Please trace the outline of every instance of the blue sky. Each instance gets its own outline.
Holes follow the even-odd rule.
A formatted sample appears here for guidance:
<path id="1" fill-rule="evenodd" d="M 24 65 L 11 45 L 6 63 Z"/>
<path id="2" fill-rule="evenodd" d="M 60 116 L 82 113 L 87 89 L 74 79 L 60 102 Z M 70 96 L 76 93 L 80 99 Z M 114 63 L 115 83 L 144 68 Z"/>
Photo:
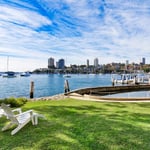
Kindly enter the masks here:
<path id="1" fill-rule="evenodd" d="M 6 70 L 7 66 L 7 56 L 9 56 L 9 70 L 20 71 L 29 70 L 33 70 L 36 68 L 47 67 L 47 59 L 52 56 L 56 61 L 61 58 L 65 59 L 67 64 L 86 64 L 86 60 L 89 59 L 92 65 L 95 57 L 99 58 L 99 64 L 102 64 L 114 62 L 124 62 L 126 61 L 139 63 L 144 56 L 146 59 L 146 63 L 150 63 L 150 0 L 73 0 L 0 0 L 0 71 Z"/>

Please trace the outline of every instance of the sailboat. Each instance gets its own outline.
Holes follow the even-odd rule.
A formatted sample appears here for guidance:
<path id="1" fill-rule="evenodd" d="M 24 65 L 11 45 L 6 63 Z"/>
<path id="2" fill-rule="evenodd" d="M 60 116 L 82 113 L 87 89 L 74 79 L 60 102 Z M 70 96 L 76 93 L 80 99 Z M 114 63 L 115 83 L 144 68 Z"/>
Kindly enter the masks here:
<path id="1" fill-rule="evenodd" d="M 12 78 L 16 77 L 16 76 L 15 72 L 11 71 L 8 71 L 9 61 L 9 57 L 7 57 L 7 70 L 3 75 L 2 73 L 2 77 L 7 78 Z"/>
<path id="2" fill-rule="evenodd" d="M 16 77 L 16 76 L 15 72 L 11 71 L 9 71 L 5 72 L 2 76 L 5 78 L 12 78 Z"/>
<path id="3" fill-rule="evenodd" d="M 29 77 L 30 76 L 30 72 L 23 72 L 19 75 L 22 77 Z"/>
<path id="4" fill-rule="evenodd" d="M 64 78 L 71 78 L 71 75 L 67 74 L 63 75 Z"/>

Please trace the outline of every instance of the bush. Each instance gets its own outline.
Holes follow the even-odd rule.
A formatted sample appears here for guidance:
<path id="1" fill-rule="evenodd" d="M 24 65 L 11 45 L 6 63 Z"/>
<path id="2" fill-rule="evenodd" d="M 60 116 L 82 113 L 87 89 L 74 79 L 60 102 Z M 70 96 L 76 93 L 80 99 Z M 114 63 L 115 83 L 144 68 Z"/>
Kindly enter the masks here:
<path id="1" fill-rule="evenodd" d="M 18 98 L 10 97 L 11 98 L 6 98 L 2 100 L 0 100 L 0 103 L 10 104 L 11 107 L 19 107 L 23 105 L 27 102 L 27 99 L 22 97 Z"/>

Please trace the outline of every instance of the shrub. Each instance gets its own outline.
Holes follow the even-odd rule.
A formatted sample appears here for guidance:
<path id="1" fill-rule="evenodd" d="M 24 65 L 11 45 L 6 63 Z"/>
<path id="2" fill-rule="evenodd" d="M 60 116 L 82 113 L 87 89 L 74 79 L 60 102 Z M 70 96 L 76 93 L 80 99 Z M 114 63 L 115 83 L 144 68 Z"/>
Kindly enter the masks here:
<path id="1" fill-rule="evenodd" d="M 2 100 L 0 100 L 0 103 L 10 104 L 11 107 L 19 107 L 23 105 L 27 102 L 27 99 L 22 97 L 18 98 L 10 97 L 11 98 L 6 98 Z"/>

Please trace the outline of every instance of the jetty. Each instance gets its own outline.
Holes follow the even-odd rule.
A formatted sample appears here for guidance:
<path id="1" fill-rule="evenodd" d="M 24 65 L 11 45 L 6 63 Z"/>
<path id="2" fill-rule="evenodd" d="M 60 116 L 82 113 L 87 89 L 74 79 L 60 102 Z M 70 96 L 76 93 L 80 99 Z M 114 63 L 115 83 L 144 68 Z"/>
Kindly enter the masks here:
<path id="1" fill-rule="evenodd" d="M 150 74 L 113 74 L 111 78 L 112 84 L 112 85 L 119 84 L 150 84 Z"/>

